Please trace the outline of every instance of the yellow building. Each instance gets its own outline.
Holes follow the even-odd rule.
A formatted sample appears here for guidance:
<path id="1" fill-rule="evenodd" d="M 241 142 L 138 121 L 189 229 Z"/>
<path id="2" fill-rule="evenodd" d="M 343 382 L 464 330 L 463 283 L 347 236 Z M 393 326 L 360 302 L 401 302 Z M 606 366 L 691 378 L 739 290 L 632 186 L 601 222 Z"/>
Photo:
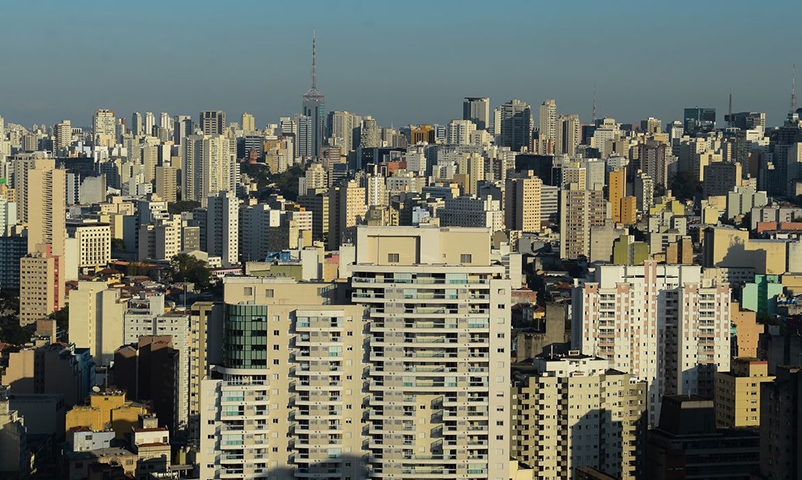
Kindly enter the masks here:
<path id="1" fill-rule="evenodd" d="M 667 194 L 666 196 L 662 197 L 660 203 L 656 203 L 650 210 L 650 216 L 655 216 L 668 210 L 676 216 L 681 216 L 685 215 L 685 206 L 679 201 Z"/>
<path id="2" fill-rule="evenodd" d="M 116 438 L 121 439 L 138 425 L 139 416 L 149 414 L 148 408 L 144 405 L 127 401 L 123 391 L 108 391 L 90 395 L 90 404 L 86 406 L 77 406 L 68 411 L 66 415 L 65 427 L 68 433 L 73 427 L 87 427 L 95 431 L 102 431 L 110 427 L 115 433 Z"/>
<path id="3" fill-rule="evenodd" d="M 718 427 L 724 428 L 755 427 L 760 427 L 760 398 L 761 384 L 774 381 L 774 376 L 769 375 L 767 361 L 741 357 L 731 360 L 731 372 L 717 372 L 716 377 L 715 400 L 716 422 Z"/>
<path id="4" fill-rule="evenodd" d="M 759 335 L 765 331 L 765 325 L 757 323 L 756 312 L 748 310 L 742 310 L 738 301 L 731 302 L 731 320 L 736 330 L 736 336 L 733 341 L 735 342 L 737 351 L 735 355 L 738 357 L 755 357 L 758 353 L 758 347 Z"/>
<path id="5" fill-rule="evenodd" d="M 626 171 L 622 168 L 610 171 L 608 183 L 608 201 L 610 201 L 612 218 L 615 223 L 622 223 L 622 199 L 624 198 L 626 191 Z"/>
<path id="6" fill-rule="evenodd" d="M 712 267 L 753 267 L 756 274 L 770 274 L 781 275 L 786 272 L 787 248 L 786 240 L 749 239 L 749 231 L 727 227 L 713 227 L 705 230 L 703 237 L 703 266 L 707 268 Z"/>
<path id="7" fill-rule="evenodd" d="M 635 197 L 628 196 L 621 199 L 620 214 L 620 223 L 627 225 L 634 225 L 637 221 L 637 198 Z"/>

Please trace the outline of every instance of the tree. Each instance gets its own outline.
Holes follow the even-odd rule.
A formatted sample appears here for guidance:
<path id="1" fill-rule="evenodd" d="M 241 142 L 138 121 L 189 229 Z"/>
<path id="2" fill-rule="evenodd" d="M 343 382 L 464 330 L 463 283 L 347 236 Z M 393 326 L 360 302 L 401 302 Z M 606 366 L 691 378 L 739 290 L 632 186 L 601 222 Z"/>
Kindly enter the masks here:
<path id="1" fill-rule="evenodd" d="M 262 163 L 258 163 L 252 164 L 248 162 L 244 162 L 240 164 L 240 171 L 241 175 L 246 175 L 257 183 L 257 188 L 261 190 L 270 184 L 270 174 L 268 166 Z"/>
<path id="2" fill-rule="evenodd" d="M 57 327 L 59 331 L 67 332 L 69 323 L 69 305 L 68 305 L 56 312 L 55 312 L 49 316 L 56 321 Z"/>
<path id="3" fill-rule="evenodd" d="M 0 330 L 0 340 L 7 343 L 15 345 L 22 345 L 31 341 L 32 336 L 32 332 L 24 327 L 21 326 L 17 323 L 12 323 L 11 323 Z"/>
<path id="4" fill-rule="evenodd" d="M 149 272 L 150 268 L 147 262 L 131 262 L 128 266 L 127 275 L 132 276 L 147 276 Z"/>
<path id="5" fill-rule="evenodd" d="M 272 176 L 273 183 L 275 184 L 276 188 L 287 200 L 296 201 L 299 194 L 298 187 L 298 179 L 306 174 L 300 165 L 294 165 L 284 172 Z"/>
<path id="6" fill-rule="evenodd" d="M 111 241 L 111 250 L 113 251 L 126 252 L 126 248 L 124 240 L 119 238 L 113 238 Z"/>
<path id="7" fill-rule="evenodd" d="M 701 190 L 701 185 L 697 177 L 694 176 L 691 172 L 685 171 L 679 171 L 674 176 L 671 183 L 671 190 L 674 197 L 680 200 L 693 200 L 697 192 Z"/>
<path id="8" fill-rule="evenodd" d="M 168 211 L 171 215 L 178 214 L 185 212 L 190 211 L 201 206 L 200 202 L 192 200 L 180 200 L 182 201 L 172 202 L 168 204 Z"/>
<path id="9" fill-rule="evenodd" d="M 184 253 L 180 253 L 171 259 L 169 277 L 171 283 L 181 283 L 186 282 L 193 283 L 196 289 L 207 289 L 211 281 L 211 270 L 205 262 L 191 255 Z"/>

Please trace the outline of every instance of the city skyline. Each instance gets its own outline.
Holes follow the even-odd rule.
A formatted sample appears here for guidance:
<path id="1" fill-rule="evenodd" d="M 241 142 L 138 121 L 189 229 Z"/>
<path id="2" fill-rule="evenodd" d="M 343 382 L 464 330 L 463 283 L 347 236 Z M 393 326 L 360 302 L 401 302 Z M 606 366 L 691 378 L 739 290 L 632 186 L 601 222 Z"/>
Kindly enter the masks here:
<path id="1" fill-rule="evenodd" d="M 399 12 L 372 3 L 283 5 L 281 12 L 256 2 L 228 9 L 200 1 L 191 11 L 184 5 L 159 6 L 146 2 L 136 8 L 115 6 L 102 10 L 88 8 L 88 2 L 16 4 L 0 40 L 16 47 L 3 52 L 10 68 L 1 88 L 6 92 L 2 113 L 8 123 L 51 125 L 68 118 L 81 127 L 89 124 L 93 110 L 108 107 L 128 117 L 132 111 L 162 111 L 194 115 L 201 109 L 222 109 L 235 117 L 245 110 L 255 115 L 258 127 L 298 112 L 298 98 L 309 88 L 309 43 L 313 30 L 317 32 L 319 89 L 326 92 L 328 110 L 346 110 L 375 117 L 381 125 L 444 123 L 460 117 L 462 96 L 489 96 L 494 107 L 515 97 L 533 105 L 554 97 L 561 113 L 578 113 L 584 123 L 590 121 L 595 84 L 598 117 L 610 116 L 626 124 L 652 116 L 667 122 L 681 119 L 683 107 L 716 107 L 721 125 L 731 90 L 734 111 L 766 111 L 768 125 L 781 125 L 789 108 L 791 65 L 797 61 L 784 34 L 792 29 L 792 16 L 781 14 L 791 2 L 778 2 L 760 10 L 741 2 L 709 2 L 693 8 L 699 15 L 682 14 L 690 4 L 651 5 L 624 12 L 587 3 L 571 13 L 561 6 L 537 6 L 515 1 L 495 10 L 479 5 L 426 5 L 426 15 L 413 16 L 415 1 Z M 733 46 L 730 32 L 748 31 L 769 20 L 774 28 L 751 37 L 749 42 Z M 198 35 L 196 27 L 212 20 L 219 26 L 216 35 Z M 65 41 L 75 55 L 67 55 L 51 46 Z M 494 31 L 532 41 L 505 42 Z M 517 18 L 531 18 L 531 24 L 508 22 L 512 11 Z M 38 36 L 29 34 L 40 23 L 49 25 Z M 515 75 L 499 74 L 507 69 Z"/>

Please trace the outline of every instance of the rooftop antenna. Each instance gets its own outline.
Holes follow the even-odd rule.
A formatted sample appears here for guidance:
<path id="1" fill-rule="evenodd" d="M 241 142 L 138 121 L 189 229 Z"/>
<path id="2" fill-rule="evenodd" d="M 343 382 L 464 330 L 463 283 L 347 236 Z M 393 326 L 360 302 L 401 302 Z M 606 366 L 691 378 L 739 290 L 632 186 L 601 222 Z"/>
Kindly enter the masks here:
<path id="1" fill-rule="evenodd" d="M 316 33 L 314 29 L 313 31 L 312 54 L 311 78 L 312 82 L 311 87 L 312 91 L 316 89 Z"/>
<path id="2" fill-rule="evenodd" d="M 733 122 L 732 115 L 732 92 L 730 88 L 729 99 L 729 105 L 727 118 L 727 122 L 728 126 L 732 126 Z"/>
<path id="3" fill-rule="evenodd" d="M 596 120 L 596 85 L 594 81 L 593 88 L 593 94 L 592 115 L 592 123 L 595 124 Z"/>

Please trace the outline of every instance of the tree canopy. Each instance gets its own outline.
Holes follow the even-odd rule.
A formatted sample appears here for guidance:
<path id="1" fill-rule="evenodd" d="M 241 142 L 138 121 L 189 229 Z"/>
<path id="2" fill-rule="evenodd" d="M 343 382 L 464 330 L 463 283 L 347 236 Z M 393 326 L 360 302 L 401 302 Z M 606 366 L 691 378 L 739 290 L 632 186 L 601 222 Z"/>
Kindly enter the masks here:
<path id="1" fill-rule="evenodd" d="M 207 289 L 211 281 L 211 270 L 205 262 L 191 255 L 184 253 L 180 253 L 172 258 L 170 265 L 169 278 L 172 283 L 180 283 L 184 282 L 193 283 L 196 289 Z"/>
<path id="2" fill-rule="evenodd" d="M 180 200 L 182 201 L 172 202 L 168 204 L 168 211 L 171 215 L 178 214 L 185 212 L 190 211 L 201 206 L 200 202 L 192 200 Z"/>

